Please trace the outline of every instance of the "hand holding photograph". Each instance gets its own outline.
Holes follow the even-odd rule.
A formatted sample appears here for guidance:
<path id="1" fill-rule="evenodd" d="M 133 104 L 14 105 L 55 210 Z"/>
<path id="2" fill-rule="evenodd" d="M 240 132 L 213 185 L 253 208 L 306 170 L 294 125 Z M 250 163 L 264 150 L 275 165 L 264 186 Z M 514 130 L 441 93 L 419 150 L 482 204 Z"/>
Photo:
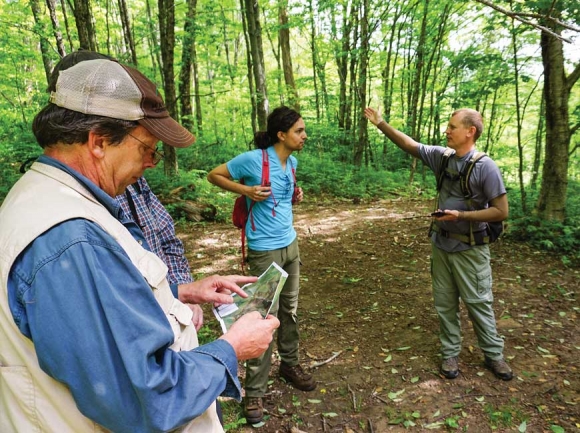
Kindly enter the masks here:
<path id="1" fill-rule="evenodd" d="M 234 303 L 230 304 L 223 304 L 213 308 L 214 314 L 220 323 L 223 333 L 226 333 L 229 328 L 238 318 L 247 313 L 253 311 L 259 311 L 265 319 L 269 313 L 272 306 L 278 299 L 279 294 L 288 276 L 287 272 L 273 262 L 264 273 L 260 276 L 256 282 L 245 285 L 241 288 L 248 294 L 248 298 L 242 298 L 233 293 Z"/>

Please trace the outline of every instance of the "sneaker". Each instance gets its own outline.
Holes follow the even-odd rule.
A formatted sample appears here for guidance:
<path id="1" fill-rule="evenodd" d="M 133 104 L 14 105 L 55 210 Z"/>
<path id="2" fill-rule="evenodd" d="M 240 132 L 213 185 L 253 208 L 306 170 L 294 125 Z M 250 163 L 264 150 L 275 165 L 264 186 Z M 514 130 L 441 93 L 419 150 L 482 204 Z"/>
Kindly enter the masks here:
<path id="1" fill-rule="evenodd" d="M 502 380 L 508 381 L 513 378 L 513 374 L 512 370 L 503 358 L 496 360 L 491 359 L 486 356 L 484 360 L 485 366 L 493 372 L 495 376 Z"/>
<path id="2" fill-rule="evenodd" d="M 315 389 L 317 385 L 313 377 L 310 373 L 305 372 L 300 365 L 290 366 L 282 362 L 280 366 L 279 374 L 286 382 L 290 384 L 294 387 L 300 390 L 305 391 L 311 391 Z"/>
<path id="3" fill-rule="evenodd" d="M 444 359 L 440 368 L 440 373 L 448 379 L 455 379 L 458 375 L 458 357 L 450 357 L 452 358 Z"/>
<path id="4" fill-rule="evenodd" d="M 264 414 L 263 403 L 263 399 L 260 397 L 246 397 L 244 400 L 244 415 L 248 424 L 256 424 L 260 423 L 263 419 Z"/>

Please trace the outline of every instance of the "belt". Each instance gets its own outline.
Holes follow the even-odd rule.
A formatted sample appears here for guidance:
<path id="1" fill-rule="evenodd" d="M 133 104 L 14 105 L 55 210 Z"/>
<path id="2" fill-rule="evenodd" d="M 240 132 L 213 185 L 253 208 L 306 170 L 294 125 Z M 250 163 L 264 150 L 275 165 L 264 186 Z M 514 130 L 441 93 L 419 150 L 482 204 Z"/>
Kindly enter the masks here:
<path id="1" fill-rule="evenodd" d="M 430 235 L 433 231 L 443 237 L 448 238 L 455 239 L 467 244 L 472 245 L 481 245 L 490 243 L 490 239 L 487 233 L 487 229 L 475 232 L 472 233 L 473 239 L 468 235 L 466 235 L 450 232 L 439 227 L 434 223 L 431 228 Z"/>

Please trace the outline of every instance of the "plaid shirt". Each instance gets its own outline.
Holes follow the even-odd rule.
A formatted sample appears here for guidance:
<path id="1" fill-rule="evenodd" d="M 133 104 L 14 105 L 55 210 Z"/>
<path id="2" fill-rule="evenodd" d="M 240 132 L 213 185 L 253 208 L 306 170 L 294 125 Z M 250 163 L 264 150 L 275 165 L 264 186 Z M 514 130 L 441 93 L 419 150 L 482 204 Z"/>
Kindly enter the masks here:
<path id="1" fill-rule="evenodd" d="M 133 185 L 128 186 L 126 193 L 116 197 L 124 213 L 136 222 L 141 228 L 151 251 L 161 258 L 168 267 L 168 280 L 171 285 L 188 283 L 193 281 L 188 262 L 184 255 L 183 243 L 178 239 L 175 232 L 173 220 L 159 200 L 151 190 L 143 176 L 137 182 L 140 191 Z M 133 212 L 127 195 L 129 194 L 134 208 Z"/>

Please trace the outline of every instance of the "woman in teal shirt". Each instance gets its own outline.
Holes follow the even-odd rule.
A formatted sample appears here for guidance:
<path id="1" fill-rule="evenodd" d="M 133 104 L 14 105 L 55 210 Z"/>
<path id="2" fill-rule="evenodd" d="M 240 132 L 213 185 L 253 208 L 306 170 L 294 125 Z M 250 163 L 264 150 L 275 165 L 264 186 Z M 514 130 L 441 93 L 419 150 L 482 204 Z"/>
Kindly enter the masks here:
<path id="1" fill-rule="evenodd" d="M 283 106 L 271 111 L 267 121 L 267 131 L 260 131 L 255 134 L 254 143 L 257 149 L 241 154 L 211 171 L 207 177 L 210 182 L 226 190 L 246 196 L 248 200 L 255 202 L 252 208 L 253 226 L 249 219 L 246 229 L 248 244 L 248 263 L 251 275 L 260 276 L 273 261 L 283 268 L 289 275 L 280 295 L 278 306 L 274 306 L 271 312 L 281 321 L 277 337 L 278 350 L 281 360 L 279 375 L 298 390 L 309 391 L 316 389 L 314 378 L 300 367 L 298 354 L 299 338 L 297 311 L 299 288 L 300 258 L 296 232 L 293 226 L 292 202 L 294 193 L 297 203 L 304 197 L 301 188 L 296 187 L 294 172 L 298 164 L 293 152 L 302 150 L 307 136 L 303 119 L 295 110 Z M 273 342 L 262 357 L 247 361 L 246 368 L 244 414 L 250 424 L 261 423 L 263 416 L 263 398 L 266 391 L 273 347 Z M 269 163 L 269 186 L 262 186 L 263 149 L 267 152 Z M 242 184 L 234 180 L 243 180 Z"/>

